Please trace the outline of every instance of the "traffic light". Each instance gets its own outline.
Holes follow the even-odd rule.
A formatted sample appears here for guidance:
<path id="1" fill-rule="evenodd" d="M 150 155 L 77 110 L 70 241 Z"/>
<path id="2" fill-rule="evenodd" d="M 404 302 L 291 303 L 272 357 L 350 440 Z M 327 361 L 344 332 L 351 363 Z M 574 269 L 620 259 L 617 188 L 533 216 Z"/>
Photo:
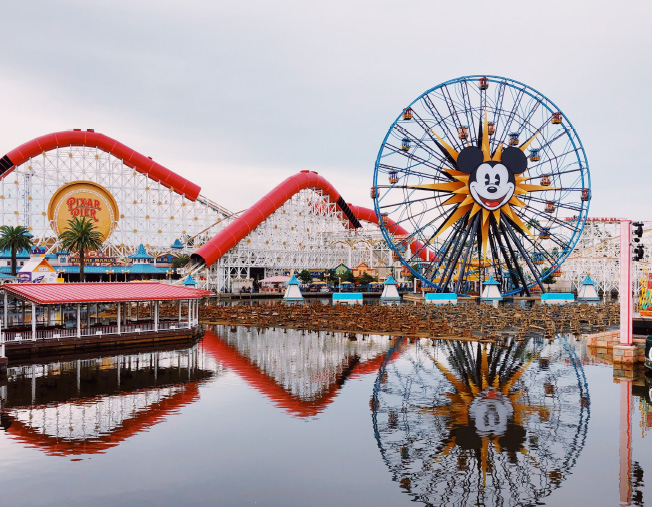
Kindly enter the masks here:
<path id="1" fill-rule="evenodd" d="M 632 222 L 633 244 L 634 242 L 633 255 L 634 253 L 633 260 L 636 261 L 641 261 L 644 256 L 644 246 L 641 242 L 641 238 L 643 234 L 643 230 L 644 222 Z"/>

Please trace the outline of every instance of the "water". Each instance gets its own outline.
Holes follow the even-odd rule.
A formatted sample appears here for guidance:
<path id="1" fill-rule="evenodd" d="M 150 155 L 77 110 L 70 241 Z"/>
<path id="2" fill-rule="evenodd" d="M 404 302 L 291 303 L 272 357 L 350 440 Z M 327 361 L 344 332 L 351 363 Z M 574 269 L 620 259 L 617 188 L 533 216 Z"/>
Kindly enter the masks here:
<path id="1" fill-rule="evenodd" d="M 219 327 L 208 329 L 202 341 L 191 347 L 62 360 L 45 364 L 11 365 L 7 384 L 1 388 L 0 493 L 4 505 L 355 505 L 558 505 L 618 505 L 622 494 L 641 506 L 650 494 L 652 406 L 644 377 L 625 384 L 613 378 L 613 367 L 595 362 L 581 341 L 559 335 L 552 343 L 540 340 L 496 346 L 465 342 L 411 341 L 380 336 L 349 338 L 345 336 L 292 331 Z M 621 399 L 631 396 L 631 466 L 619 459 Z"/>

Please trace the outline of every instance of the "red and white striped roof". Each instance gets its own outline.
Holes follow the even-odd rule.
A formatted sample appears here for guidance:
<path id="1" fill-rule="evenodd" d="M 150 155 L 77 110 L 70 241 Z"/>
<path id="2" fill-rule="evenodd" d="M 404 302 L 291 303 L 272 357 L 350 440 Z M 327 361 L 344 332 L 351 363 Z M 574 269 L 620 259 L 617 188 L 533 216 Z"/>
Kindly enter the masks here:
<path id="1" fill-rule="evenodd" d="M 210 291 L 166 284 L 146 282 L 115 282 L 111 283 L 62 283 L 40 284 L 6 284 L 2 287 L 9 297 L 18 297 L 39 304 L 87 303 L 104 302 L 198 299 L 214 293 Z"/>

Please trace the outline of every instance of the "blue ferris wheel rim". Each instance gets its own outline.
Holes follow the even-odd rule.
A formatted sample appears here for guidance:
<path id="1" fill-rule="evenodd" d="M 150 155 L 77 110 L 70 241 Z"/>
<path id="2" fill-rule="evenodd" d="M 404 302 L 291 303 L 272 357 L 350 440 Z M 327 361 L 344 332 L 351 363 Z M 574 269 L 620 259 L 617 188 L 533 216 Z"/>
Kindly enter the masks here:
<path id="1" fill-rule="evenodd" d="M 589 164 L 583 144 L 573 124 L 557 105 L 545 95 L 529 85 L 513 79 L 489 74 L 474 74 L 447 80 L 423 92 L 408 105 L 406 109 L 420 102 L 425 96 L 444 87 L 458 83 L 477 80 L 484 78 L 493 83 L 502 83 L 512 88 L 520 90 L 552 113 L 561 111 L 564 119 L 563 128 L 568 139 L 573 146 L 580 169 L 582 187 L 588 189 L 589 197 L 576 217 L 571 217 L 576 224 L 568 245 L 557 259 L 556 263 L 541 273 L 542 280 L 559 269 L 574 249 L 578 242 L 586 222 L 592 196 Z M 421 276 L 403 257 L 403 252 L 398 248 L 383 222 L 378 198 L 373 198 L 374 209 L 383 237 L 391 250 L 397 254 L 402 265 L 407 267 L 414 276 L 421 281 L 424 287 L 442 290 L 439 285 Z M 391 124 L 382 142 L 375 161 L 373 180 L 373 187 L 378 189 L 379 166 L 388 140 L 395 127 L 402 118 L 402 110 Z M 522 291 L 523 287 L 504 292 L 503 296 L 509 296 Z M 537 280 L 532 280 L 525 284 L 529 289 L 537 285 Z"/>

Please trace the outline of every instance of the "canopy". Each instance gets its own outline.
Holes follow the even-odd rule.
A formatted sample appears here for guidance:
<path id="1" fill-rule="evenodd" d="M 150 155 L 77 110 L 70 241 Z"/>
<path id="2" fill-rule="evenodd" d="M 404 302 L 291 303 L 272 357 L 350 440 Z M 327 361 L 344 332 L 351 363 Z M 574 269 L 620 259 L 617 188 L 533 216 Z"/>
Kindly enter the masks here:
<path id="1" fill-rule="evenodd" d="M 209 291 L 165 284 L 143 282 L 137 283 L 129 282 L 121 283 L 115 282 L 113 283 L 86 283 L 14 284 L 6 284 L 1 287 L 8 295 L 18 297 L 39 304 L 87 303 L 102 302 L 171 300 L 198 299 L 208 295 L 213 295 L 213 292 Z"/>
<path id="2" fill-rule="evenodd" d="M 291 277 L 285 276 L 273 276 L 275 277 L 270 277 L 260 280 L 260 283 L 285 283 L 289 281 Z"/>

